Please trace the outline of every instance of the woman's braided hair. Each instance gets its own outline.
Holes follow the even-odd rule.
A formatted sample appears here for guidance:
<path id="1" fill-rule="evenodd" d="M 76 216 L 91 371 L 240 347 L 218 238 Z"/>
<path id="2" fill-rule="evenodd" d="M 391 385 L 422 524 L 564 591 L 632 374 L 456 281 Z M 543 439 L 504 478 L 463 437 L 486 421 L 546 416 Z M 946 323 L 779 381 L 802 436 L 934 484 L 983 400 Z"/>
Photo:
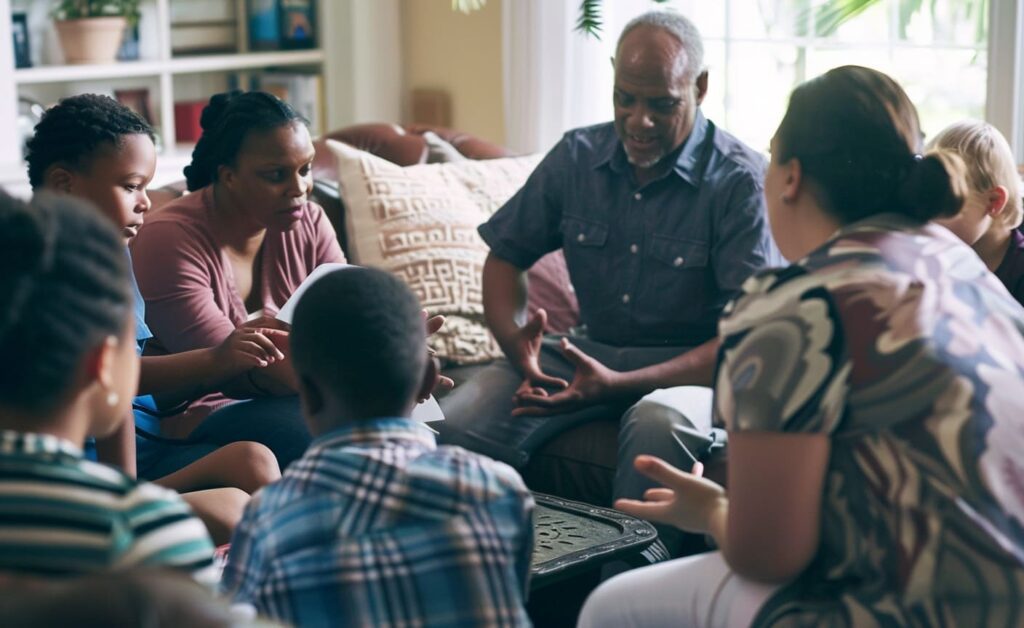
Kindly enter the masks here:
<path id="1" fill-rule="evenodd" d="M 0 405 L 35 413 L 52 411 L 67 395 L 81 360 L 108 336 L 122 336 L 132 307 L 127 258 L 122 240 L 107 220 L 86 205 L 69 197 L 39 194 L 30 205 L 0 192 L 0 266 L 5 270 L 0 276 L 0 355 Z"/>
<path id="2" fill-rule="evenodd" d="M 294 123 L 306 123 L 305 119 L 286 103 L 269 93 L 256 91 L 244 93 L 238 90 L 214 95 L 202 112 L 200 122 L 203 132 L 192 154 L 192 161 L 184 170 L 188 191 L 195 191 L 217 181 L 217 173 L 220 166 L 233 164 L 248 133 L 252 131 L 263 131 Z"/>

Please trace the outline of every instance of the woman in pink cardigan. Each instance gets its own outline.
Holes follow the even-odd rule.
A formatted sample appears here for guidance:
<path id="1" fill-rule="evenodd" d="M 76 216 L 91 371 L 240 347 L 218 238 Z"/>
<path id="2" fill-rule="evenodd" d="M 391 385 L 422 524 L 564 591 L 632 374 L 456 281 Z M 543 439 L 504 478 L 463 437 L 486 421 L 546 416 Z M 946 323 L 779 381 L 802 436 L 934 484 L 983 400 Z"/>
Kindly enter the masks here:
<path id="1" fill-rule="evenodd" d="M 158 351 L 174 353 L 218 345 L 239 326 L 280 326 L 273 317 L 301 282 L 320 264 L 345 261 L 333 229 L 320 206 L 308 200 L 314 148 L 304 121 L 290 106 L 270 94 L 233 92 L 213 96 L 201 117 L 203 133 L 184 172 L 190 193 L 148 216 L 131 247 L 135 273 L 146 304 L 147 322 L 155 337 L 151 345 Z M 311 439 L 301 417 L 290 362 L 286 360 L 236 377 L 218 392 L 191 401 L 183 412 L 162 421 L 163 435 L 224 444 L 244 439 L 263 443 L 274 451 L 282 468 L 302 453 Z M 166 406 L 183 400 L 162 400 Z M 287 339 L 280 348 L 287 354 Z"/>

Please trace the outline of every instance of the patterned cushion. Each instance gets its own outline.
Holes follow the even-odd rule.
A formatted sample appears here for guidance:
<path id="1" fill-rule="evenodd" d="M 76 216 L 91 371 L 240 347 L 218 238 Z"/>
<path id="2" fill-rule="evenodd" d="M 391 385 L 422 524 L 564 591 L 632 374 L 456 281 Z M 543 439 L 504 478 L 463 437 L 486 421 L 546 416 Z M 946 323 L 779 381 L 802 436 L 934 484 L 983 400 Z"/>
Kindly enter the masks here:
<path id="1" fill-rule="evenodd" d="M 499 357 L 503 354 L 484 324 L 481 285 L 482 266 L 489 249 L 475 230 L 519 188 L 541 159 L 540 155 L 479 161 L 474 160 L 403 167 L 330 139 L 327 144 L 338 160 L 340 190 L 347 210 L 346 225 L 349 259 L 354 263 L 382 268 L 403 278 L 431 314 L 443 314 L 448 318 L 443 330 L 431 338 L 431 345 L 442 359 L 455 364 L 475 364 Z"/>

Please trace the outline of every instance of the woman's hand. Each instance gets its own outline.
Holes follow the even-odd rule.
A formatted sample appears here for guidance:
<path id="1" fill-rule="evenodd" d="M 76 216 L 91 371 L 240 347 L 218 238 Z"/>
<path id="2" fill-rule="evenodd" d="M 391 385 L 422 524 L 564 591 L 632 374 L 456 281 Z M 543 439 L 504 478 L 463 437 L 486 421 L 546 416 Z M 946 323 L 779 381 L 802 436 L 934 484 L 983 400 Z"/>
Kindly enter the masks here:
<path id="1" fill-rule="evenodd" d="M 639 472 L 663 485 L 663 488 L 653 488 L 646 491 L 642 500 L 620 499 L 615 502 L 615 507 L 633 516 L 659 523 L 669 524 L 687 532 L 698 533 L 710 533 L 717 538 L 720 530 L 724 530 L 725 517 L 728 510 L 728 501 L 724 489 L 717 484 L 700 476 L 703 470 L 701 463 L 696 463 L 693 473 L 684 472 L 655 456 L 642 455 L 635 457 L 634 466 Z"/>
<path id="2" fill-rule="evenodd" d="M 285 359 L 285 355 L 277 346 L 287 342 L 288 332 L 277 329 L 244 327 L 235 330 L 219 345 L 213 348 L 213 359 L 218 368 L 223 370 L 224 376 L 231 377 L 253 368 L 263 368 Z"/>

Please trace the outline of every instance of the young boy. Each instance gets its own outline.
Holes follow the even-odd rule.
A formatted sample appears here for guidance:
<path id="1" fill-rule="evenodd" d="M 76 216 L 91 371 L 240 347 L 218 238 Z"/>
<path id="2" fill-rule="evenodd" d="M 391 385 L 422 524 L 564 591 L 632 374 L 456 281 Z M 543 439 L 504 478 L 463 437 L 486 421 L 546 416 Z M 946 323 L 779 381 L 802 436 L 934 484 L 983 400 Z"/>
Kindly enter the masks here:
<path id="1" fill-rule="evenodd" d="M 260 613 L 299 625 L 446 626 L 528 626 L 524 605 L 532 546 L 532 499 L 516 472 L 506 465 L 456 447 L 436 446 L 431 430 L 408 418 L 417 400 L 433 389 L 438 373 L 437 362 L 424 353 L 425 327 L 416 298 L 400 281 L 382 271 L 354 267 L 329 273 L 310 286 L 299 302 L 293 320 L 291 347 L 306 421 L 315 439 L 306 453 L 287 470 L 280 481 L 255 494 L 235 532 L 222 586 L 235 602 L 253 604 Z"/>
<path id="2" fill-rule="evenodd" d="M 1016 168 L 1012 150 L 1003 136 L 991 125 L 982 121 L 966 120 L 954 124 L 941 131 L 929 144 L 928 149 L 934 151 L 945 150 L 959 155 L 967 165 L 970 195 L 962 210 L 953 218 L 938 221 L 971 246 L 986 264 L 1004 284 L 1017 301 L 1024 304 L 1024 235 L 1018 229 L 1023 219 L 1021 180 Z"/>

